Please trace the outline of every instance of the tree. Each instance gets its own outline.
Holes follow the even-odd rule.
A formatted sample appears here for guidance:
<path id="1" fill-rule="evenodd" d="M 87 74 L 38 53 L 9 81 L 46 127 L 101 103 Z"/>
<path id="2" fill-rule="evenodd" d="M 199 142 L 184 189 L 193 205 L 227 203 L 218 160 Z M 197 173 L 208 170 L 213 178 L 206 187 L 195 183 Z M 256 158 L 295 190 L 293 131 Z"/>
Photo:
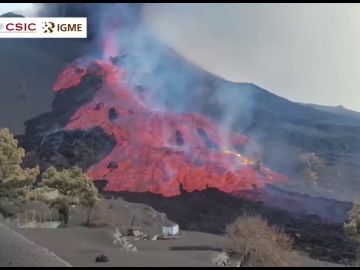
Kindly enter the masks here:
<path id="1" fill-rule="evenodd" d="M 31 169 L 27 168 L 24 169 L 21 167 L 22 161 L 25 155 L 25 150 L 18 146 L 18 142 L 7 128 L 2 128 L 4 129 L 0 129 L 0 198 L 10 200 L 25 200 L 28 192 L 31 190 L 32 186 L 36 179 L 39 174 L 39 168 L 37 167 Z"/>
<path id="2" fill-rule="evenodd" d="M 83 173 L 81 168 L 75 167 L 58 171 L 54 167 L 50 167 L 43 173 L 42 178 L 41 187 L 50 190 L 58 190 L 58 196 L 49 200 L 53 208 L 55 206 L 59 208 L 59 213 L 64 216 L 64 224 L 68 225 L 70 205 L 81 205 L 88 208 L 87 221 L 89 225 L 91 212 L 96 203 L 99 199 L 98 196 L 98 192 L 95 186 L 89 177 Z"/>

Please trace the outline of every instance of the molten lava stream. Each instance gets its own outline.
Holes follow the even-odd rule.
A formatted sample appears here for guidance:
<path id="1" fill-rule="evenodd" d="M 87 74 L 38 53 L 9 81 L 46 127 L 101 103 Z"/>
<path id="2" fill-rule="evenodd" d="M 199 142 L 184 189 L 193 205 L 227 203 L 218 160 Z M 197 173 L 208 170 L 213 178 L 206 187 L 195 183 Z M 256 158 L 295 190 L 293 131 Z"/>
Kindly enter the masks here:
<path id="1" fill-rule="evenodd" d="M 69 66 L 62 72 L 54 86 L 54 92 L 71 91 L 71 87 L 78 85 L 85 74 L 91 74 L 103 77 L 104 82 L 91 101 L 85 104 L 76 111 L 64 129 L 69 130 L 84 130 L 96 127 L 101 127 L 105 133 L 115 139 L 116 144 L 111 153 L 88 169 L 87 174 L 93 179 L 107 179 L 108 183 L 104 190 L 110 191 L 152 192 L 167 196 L 172 196 L 180 194 L 180 183 L 187 192 L 202 190 L 212 187 L 228 193 L 264 186 L 265 184 L 285 180 L 283 176 L 274 173 L 264 167 L 256 168 L 251 160 L 237 153 L 222 150 L 221 143 L 221 131 L 224 127 L 218 125 L 204 116 L 196 113 L 179 114 L 168 112 L 153 111 L 143 105 L 135 94 L 125 83 L 125 72 L 109 62 L 98 59 L 95 64 L 79 67 L 80 60 Z M 230 132 L 230 142 L 233 146 L 247 143 L 248 138 L 241 134 Z"/>

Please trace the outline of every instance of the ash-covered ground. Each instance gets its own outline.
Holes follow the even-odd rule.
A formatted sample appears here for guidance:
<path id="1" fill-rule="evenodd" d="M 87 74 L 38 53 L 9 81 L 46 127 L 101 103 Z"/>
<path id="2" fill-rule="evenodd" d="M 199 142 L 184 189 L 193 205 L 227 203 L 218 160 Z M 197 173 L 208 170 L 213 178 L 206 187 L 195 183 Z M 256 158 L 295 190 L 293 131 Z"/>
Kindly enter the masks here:
<path id="1" fill-rule="evenodd" d="M 204 191 L 188 193 L 170 198 L 165 198 L 158 195 L 147 193 L 130 193 L 126 192 L 116 193 L 104 193 L 109 197 L 121 196 L 125 200 L 147 204 L 161 212 L 165 212 L 170 219 L 179 223 L 182 229 L 219 234 L 223 234 L 227 225 L 231 223 L 238 216 L 244 214 L 259 214 L 265 218 L 272 224 L 284 229 L 285 232 L 292 236 L 295 242 L 295 249 L 302 252 L 312 258 L 319 260 L 344 264 L 348 264 L 354 262 L 356 255 L 356 247 L 346 236 L 343 230 L 343 225 L 341 218 L 351 206 L 351 204 L 317 198 L 295 194 L 291 194 L 291 197 L 299 202 L 304 201 L 310 202 L 314 205 L 321 204 L 325 207 L 329 208 L 327 214 L 327 219 L 315 214 L 310 209 L 306 210 L 302 213 L 292 211 L 291 206 L 285 210 L 286 206 L 290 199 L 284 199 L 282 208 L 272 206 L 271 197 L 269 193 L 273 192 L 270 187 L 269 190 L 260 192 L 263 196 L 262 200 L 258 200 L 258 195 L 251 191 L 249 191 L 246 198 L 235 196 L 213 189 L 209 189 Z M 328 221 L 332 214 L 338 216 L 338 221 Z M 281 192 L 277 191 L 278 197 Z M 283 197 L 287 196 L 285 191 Z"/>
<path id="2" fill-rule="evenodd" d="M 360 129 L 357 113 L 347 114 L 332 110 L 296 103 L 277 96 L 253 84 L 228 82 L 204 71 L 181 58 L 178 54 L 149 38 L 136 31 L 133 36 L 140 37 L 138 44 L 146 44 L 147 54 L 135 54 L 144 51 L 143 47 L 133 47 L 138 51 L 121 56 L 121 52 L 112 59 L 114 65 L 129 71 L 136 80 L 132 88 L 151 93 L 157 105 L 171 114 L 186 113 L 199 113 L 211 120 L 226 124 L 236 132 L 240 132 L 251 138 L 254 144 L 237 149 L 247 156 L 260 158 L 263 164 L 275 171 L 285 175 L 290 179 L 280 186 L 293 193 L 272 188 L 228 193 L 213 189 L 191 192 L 168 198 L 153 194 L 133 192 L 112 194 L 125 196 L 127 200 L 149 204 L 159 211 L 164 212 L 184 229 L 222 234 L 225 226 L 241 213 L 252 212 L 260 213 L 272 223 L 282 227 L 296 239 L 296 248 L 308 253 L 311 257 L 328 261 L 345 263 L 354 259 L 355 248 L 344 235 L 342 224 L 352 204 L 341 201 L 352 201 L 359 198 L 360 184 L 359 180 L 360 140 L 358 136 Z M 0 98 L 1 110 L 0 126 L 8 126 L 17 134 L 20 144 L 28 153 L 24 166 L 39 164 L 43 169 L 51 165 L 61 169 L 77 165 L 87 170 L 108 156 L 116 145 L 116 136 L 109 135 L 108 122 L 105 127 L 64 129 L 82 107 L 93 100 L 103 83 L 100 77 L 84 76 L 80 82 L 68 91 L 52 94 L 52 84 L 63 68 L 79 56 L 92 52 L 93 43 L 74 41 L 45 42 L 40 47 L 38 42 L 20 43 L 16 41 L 9 41 L 0 46 L 6 60 L 1 62 Z M 16 85 L 13 70 L 23 70 L 21 80 L 26 83 Z M 144 76 L 142 66 L 152 67 Z M 105 47 L 112 49 L 111 37 Z M 9 57 L 11 50 L 16 51 L 16 57 Z M 119 163 L 108 164 L 115 169 Z M 312 196 L 322 196 L 330 199 L 317 198 Z M 112 177 L 114 182 L 123 180 Z M 23 135 L 23 126 L 25 122 L 26 129 Z"/>

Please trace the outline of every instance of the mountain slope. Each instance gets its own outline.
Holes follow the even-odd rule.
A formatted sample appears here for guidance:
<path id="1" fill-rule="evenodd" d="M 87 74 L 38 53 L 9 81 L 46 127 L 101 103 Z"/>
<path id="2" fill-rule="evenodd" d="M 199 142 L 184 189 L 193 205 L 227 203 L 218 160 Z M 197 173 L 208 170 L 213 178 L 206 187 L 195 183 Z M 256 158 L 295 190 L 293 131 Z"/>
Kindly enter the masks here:
<path id="1" fill-rule="evenodd" d="M 127 68 L 130 86 L 150 93 L 153 109 L 164 109 L 171 112 L 198 112 L 253 138 L 252 142 L 238 150 L 262 160 L 268 167 L 291 177 L 286 187 L 293 190 L 345 200 L 353 200 L 359 198 L 360 183 L 359 179 L 360 171 L 357 165 L 360 160 L 360 140 L 358 136 L 360 129 L 360 121 L 352 115 L 317 108 L 293 102 L 275 95 L 250 83 L 238 83 L 230 82 L 202 70 L 156 40 L 155 36 L 139 34 L 135 31 L 131 42 L 123 44 L 124 50 L 115 61 L 117 65 Z M 75 58 L 88 52 L 92 45 L 86 41 L 28 40 L 5 40 L 0 45 L 2 58 L 0 80 L 0 99 L 1 107 L 0 126 L 9 126 L 14 133 L 23 133 L 23 122 L 51 109 L 52 98 L 51 85 L 63 67 Z M 225 133 L 224 140 L 228 140 Z"/>
<path id="2" fill-rule="evenodd" d="M 360 120 L 360 112 L 350 110 L 340 105 L 336 106 L 328 106 L 313 104 L 303 104 L 314 108 L 318 110 L 330 112 L 332 113 L 344 115 L 355 118 L 358 120 Z"/>
<path id="3" fill-rule="evenodd" d="M 202 70 L 180 56 L 170 49 L 152 44 L 156 56 L 162 61 L 145 60 L 152 65 L 150 81 L 145 72 L 139 71 L 139 67 L 132 64 L 144 61 L 141 57 L 128 55 L 121 62 L 129 71 L 144 88 L 153 92 L 155 102 L 167 110 L 181 112 L 199 112 L 253 138 L 257 142 L 238 150 L 259 156 L 267 166 L 290 177 L 289 183 L 283 188 L 344 200 L 354 200 L 359 198 L 360 182 L 360 171 L 357 166 L 360 161 L 360 140 L 358 136 L 360 129 L 360 121 L 355 117 L 336 112 L 320 110 L 279 97 L 251 83 L 240 83 L 230 82 Z"/>
<path id="4" fill-rule="evenodd" d="M 0 105 L 1 109 L 0 120 L 0 127 L 5 126 L 9 128 L 16 134 L 20 134 L 24 132 L 24 122 L 27 120 L 51 109 L 51 104 L 54 96 L 51 90 L 52 85 L 60 71 L 65 67 L 68 62 L 81 55 L 83 51 L 87 49 L 85 41 L 70 40 L 30 39 L 2 39 L 0 46 Z"/>

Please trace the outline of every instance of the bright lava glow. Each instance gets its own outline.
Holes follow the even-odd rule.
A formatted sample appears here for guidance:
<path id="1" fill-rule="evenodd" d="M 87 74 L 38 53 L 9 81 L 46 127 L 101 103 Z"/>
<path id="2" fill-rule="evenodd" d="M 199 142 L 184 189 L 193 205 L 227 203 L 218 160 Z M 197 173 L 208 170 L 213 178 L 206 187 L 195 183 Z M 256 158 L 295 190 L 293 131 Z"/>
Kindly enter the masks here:
<path id="1" fill-rule="evenodd" d="M 267 183 L 285 180 L 287 178 L 275 173 L 266 168 L 253 166 L 254 162 L 238 153 L 221 150 L 221 132 L 225 127 L 219 125 L 202 115 L 195 113 L 180 114 L 168 112 L 153 111 L 145 106 L 140 101 L 137 95 L 125 83 L 125 70 L 119 68 L 106 60 L 97 60 L 93 62 L 84 59 L 80 59 L 64 69 L 54 86 L 54 92 L 71 91 L 71 87 L 77 86 L 86 74 L 103 77 L 103 83 L 91 101 L 79 108 L 74 114 L 65 128 L 67 130 L 85 130 L 96 127 L 101 127 L 107 135 L 111 136 L 116 141 L 116 145 L 110 154 L 88 169 L 87 174 L 93 179 L 105 179 L 110 181 L 104 190 L 111 191 L 150 192 L 161 194 L 165 196 L 172 196 L 180 194 L 180 184 L 187 191 L 203 190 L 209 187 L 213 187 L 225 192 L 234 192 L 263 186 Z M 232 147 L 249 142 L 246 136 L 230 131 L 230 143 Z"/>

